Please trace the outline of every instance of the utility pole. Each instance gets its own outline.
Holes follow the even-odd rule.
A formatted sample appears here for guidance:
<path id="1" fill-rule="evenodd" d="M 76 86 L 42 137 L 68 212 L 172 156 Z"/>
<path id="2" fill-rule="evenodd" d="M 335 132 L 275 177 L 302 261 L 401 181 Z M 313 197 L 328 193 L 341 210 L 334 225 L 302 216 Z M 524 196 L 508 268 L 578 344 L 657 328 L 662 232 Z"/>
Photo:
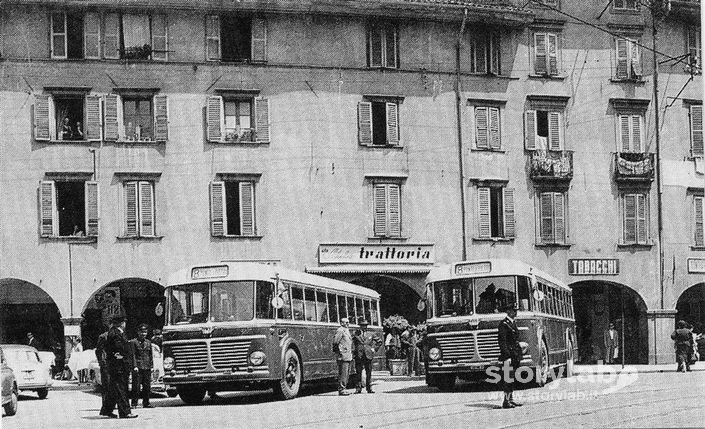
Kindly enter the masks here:
<path id="1" fill-rule="evenodd" d="M 463 146 L 462 133 L 462 108 L 460 62 L 460 54 L 462 39 L 464 33 L 468 12 L 465 8 L 460 29 L 458 33 L 456 44 L 456 80 L 455 85 L 456 101 L 458 153 L 461 208 L 462 249 L 462 260 L 467 260 L 467 237 L 466 214 L 465 184 Z"/>

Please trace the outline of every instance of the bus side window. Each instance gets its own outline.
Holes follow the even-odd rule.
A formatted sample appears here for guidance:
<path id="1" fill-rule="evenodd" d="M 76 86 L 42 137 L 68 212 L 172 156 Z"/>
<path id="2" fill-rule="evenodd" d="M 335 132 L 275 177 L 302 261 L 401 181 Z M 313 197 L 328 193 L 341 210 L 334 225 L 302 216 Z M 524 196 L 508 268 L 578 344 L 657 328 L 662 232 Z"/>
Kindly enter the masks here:
<path id="1" fill-rule="evenodd" d="M 369 300 L 364 300 L 363 304 L 364 306 L 364 317 L 367 322 L 368 320 L 368 323 L 372 324 L 372 321 L 370 307 L 371 304 Z"/>
<path id="2" fill-rule="evenodd" d="M 370 324 L 375 326 L 379 326 L 378 301 L 374 300 L 372 301 L 371 302 L 371 317 Z"/>
<path id="3" fill-rule="evenodd" d="M 352 324 L 356 324 L 357 320 L 355 311 L 354 298 L 350 296 L 346 297 L 347 308 L 349 321 Z"/>
<path id="4" fill-rule="evenodd" d="M 296 286 L 292 286 L 291 289 L 292 306 L 293 316 L 294 320 L 304 320 L 304 300 L 303 291 L 301 287 Z"/>
<path id="5" fill-rule="evenodd" d="M 331 322 L 337 323 L 339 321 L 337 307 L 337 299 L 335 294 L 327 293 L 329 320 Z"/>
<path id="6" fill-rule="evenodd" d="M 363 300 L 360 298 L 356 298 L 355 301 L 357 319 L 357 323 L 358 323 L 364 319 L 365 319 L 365 312 L 363 306 Z M 366 321 L 369 323 L 369 320 Z"/>
<path id="7" fill-rule="evenodd" d="M 288 284 L 284 284 L 286 289 L 282 292 L 281 296 L 283 303 L 283 307 L 277 310 L 277 317 L 280 319 L 291 320 L 292 316 L 290 296 L 290 288 Z"/>
<path id="8" fill-rule="evenodd" d="M 326 299 L 326 295 L 324 291 L 320 290 L 316 290 L 316 297 L 317 317 L 317 321 L 322 322 L 328 322 L 329 320 L 328 313 L 328 309 Z"/>
<path id="9" fill-rule="evenodd" d="M 346 307 L 346 300 L 345 296 L 339 295 L 337 296 L 338 308 L 338 314 L 340 319 L 347 318 L 348 318 L 348 315 Z"/>
<path id="10" fill-rule="evenodd" d="M 517 283 L 518 295 L 519 301 L 518 302 L 520 311 L 530 311 L 529 305 L 531 294 L 531 289 L 530 282 L 529 278 L 520 276 L 517 279 Z"/>
<path id="11" fill-rule="evenodd" d="M 273 297 L 273 284 L 271 283 L 260 281 L 256 281 L 256 319 L 274 319 L 273 308 L 271 305 L 271 301 Z"/>
<path id="12" fill-rule="evenodd" d="M 539 282 L 538 286 L 539 290 L 544 294 L 544 299 L 540 301 L 539 306 L 541 312 L 543 313 L 547 313 L 547 305 L 548 297 L 546 294 L 546 289 L 544 284 Z"/>
<path id="13" fill-rule="evenodd" d="M 310 321 L 317 321 L 316 310 L 316 305 L 315 290 L 311 288 L 307 287 L 304 292 L 305 296 L 305 320 Z"/>

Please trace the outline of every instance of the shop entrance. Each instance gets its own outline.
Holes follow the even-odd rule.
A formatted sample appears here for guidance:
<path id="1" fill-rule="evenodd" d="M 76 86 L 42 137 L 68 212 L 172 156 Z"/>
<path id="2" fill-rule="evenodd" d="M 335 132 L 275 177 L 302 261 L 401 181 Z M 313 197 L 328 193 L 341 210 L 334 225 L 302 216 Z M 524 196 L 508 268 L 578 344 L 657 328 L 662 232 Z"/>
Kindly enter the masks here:
<path id="1" fill-rule="evenodd" d="M 413 288 L 400 280 L 389 276 L 378 275 L 359 278 L 352 280 L 351 283 L 377 291 L 380 295 L 380 310 L 382 319 L 392 315 L 398 314 L 406 318 L 410 324 L 415 325 L 426 320 L 426 312 L 417 310 L 417 304 L 421 297 Z"/>
<path id="2" fill-rule="evenodd" d="M 143 323 L 149 325 L 151 330 L 163 328 L 164 322 L 164 311 L 165 307 L 164 288 L 156 282 L 143 279 L 133 278 L 120 280 L 110 283 L 99 289 L 89 300 L 82 314 L 83 320 L 81 326 L 84 348 L 94 348 L 98 336 L 108 329 L 110 319 L 116 315 L 123 315 L 127 318 L 126 335 L 130 338 L 135 338 L 138 326 Z"/>
<path id="3" fill-rule="evenodd" d="M 570 285 L 573 291 L 573 299 L 578 347 L 578 363 L 592 364 L 606 361 L 605 335 L 609 330 L 609 324 L 614 323 L 617 333 L 619 345 L 614 362 L 629 364 L 648 364 L 648 329 L 646 313 L 646 304 L 639 294 L 630 288 L 616 283 L 600 281 L 584 281 Z"/>
<path id="4" fill-rule="evenodd" d="M 702 333 L 705 329 L 705 283 L 699 283 L 688 288 L 681 294 L 677 302 L 676 309 L 677 310 L 676 321 L 683 320 L 691 324 L 695 333 Z"/>

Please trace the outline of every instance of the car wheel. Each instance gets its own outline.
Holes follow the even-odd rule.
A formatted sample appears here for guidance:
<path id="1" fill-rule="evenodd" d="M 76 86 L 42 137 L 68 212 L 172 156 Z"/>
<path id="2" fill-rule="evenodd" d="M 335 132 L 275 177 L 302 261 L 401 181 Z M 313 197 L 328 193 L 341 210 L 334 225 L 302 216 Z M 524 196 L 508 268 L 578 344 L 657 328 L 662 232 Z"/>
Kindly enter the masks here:
<path id="1" fill-rule="evenodd" d="M 174 389 L 170 389 L 166 391 L 167 396 L 171 398 L 173 398 L 177 396 L 178 394 L 178 392 Z"/>
<path id="2" fill-rule="evenodd" d="M 16 414 L 18 406 L 18 394 L 16 390 L 13 390 L 11 394 L 11 401 L 6 404 L 3 407 L 7 416 L 13 416 Z"/>
<path id="3" fill-rule="evenodd" d="M 295 350 L 288 348 L 285 354 L 284 363 L 284 368 L 282 372 L 282 378 L 278 381 L 274 383 L 273 389 L 276 395 L 281 398 L 286 400 L 295 398 L 299 394 L 302 378 L 302 366 L 298 355 Z"/>
<path id="4" fill-rule="evenodd" d="M 178 394 L 183 402 L 187 404 L 199 404 L 203 401 L 206 391 L 205 387 L 199 386 L 190 386 L 188 387 L 178 388 L 177 390 Z"/>
<path id="5" fill-rule="evenodd" d="M 44 389 L 38 389 L 37 392 L 39 399 L 46 399 L 48 395 L 48 389 L 46 388 L 42 388 Z"/>

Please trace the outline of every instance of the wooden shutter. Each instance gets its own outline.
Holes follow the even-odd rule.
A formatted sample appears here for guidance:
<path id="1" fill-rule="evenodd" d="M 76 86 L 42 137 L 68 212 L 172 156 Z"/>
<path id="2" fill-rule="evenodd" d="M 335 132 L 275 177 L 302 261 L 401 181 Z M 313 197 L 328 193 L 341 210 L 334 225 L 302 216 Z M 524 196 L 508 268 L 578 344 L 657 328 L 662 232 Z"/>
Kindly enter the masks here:
<path id="1" fill-rule="evenodd" d="M 55 181 L 40 181 L 40 232 L 42 237 L 58 236 L 58 227 L 56 205 L 56 200 Z"/>
<path id="2" fill-rule="evenodd" d="M 546 46 L 547 38 L 545 33 L 535 33 L 534 38 L 535 61 L 534 68 L 536 74 L 543 74 L 547 73 L 547 51 Z"/>
<path id="3" fill-rule="evenodd" d="M 558 37 L 554 34 L 547 34 L 547 52 L 548 60 L 547 69 L 547 73 L 551 75 L 558 75 L 557 64 L 557 55 L 558 47 L 557 49 Z"/>
<path id="4" fill-rule="evenodd" d="M 487 73 L 488 71 L 486 54 L 487 52 L 487 40 L 484 34 L 479 34 L 474 37 L 475 51 L 475 56 L 477 72 L 483 73 Z"/>
<path id="5" fill-rule="evenodd" d="M 386 103 L 386 128 L 387 144 L 394 145 L 398 145 L 399 143 L 398 111 L 398 105 L 395 103 Z"/>
<path id="6" fill-rule="evenodd" d="M 34 128 L 35 140 L 40 141 L 51 141 L 53 133 L 51 128 L 53 108 L 53 98 L 49 95 L 35 95 L 34 114 Z"/>
<path id="7" fill-rule="evenodd" d="M 119 117 L 118 113 L 119 111 L 120 97 L 117 95 L 112 94 L 104 96 L 104 137 L 106 141 L 117 141 L 119 137 Z"/>
<path id="8" fill-rule="evenodd" d="M 251 236 L 255 234 L 255 217 L 254 194 L 254 184 L 251 182 L 240 182 L 239 185 L 240 209 L 241 231 L 241 235 L 246 236 Z"/>
<path id="9" fill-rule="evenodd" d="M 637 152 L 642 152 L 642 119 L 641 115 L 631 115 L 631 125 L 632 133 L 631 137 L 632 143 L 632 151 Z"/>
<path id="10" fill-rule="evenodd" d="M 494 107 L 488 108 L 489 118 L 489 140 L 490 148 L 496 150 L 501 149 L 500 118 L 499 109 Z"/>
<path id="11" fill-rule="evenodd" d="M 270 143 L 270 124 L 269 103 L 269 99 L 259 97 L 254 99 L 255 121 L 255 128 L 256 142 L 261 143 Z"/>
<path id="12" fill-rule="evenodd" d="M 636 230 L 637 228 L 637 218 L 636 195 L 632 194 L 624 194 L 624 242 L 628 244 L 635 243 L 637 238 Z"/>
<path id="13" fill-rule="evenodd" d="M 266 62 L 266 35 L 267 31 L 265 19 L 260 17 L 253 17 L 251 24 L 251 53 L 253 62 Z"/>
<path id="14" fill-rule="evenodd" d="M 225 227 L 226 223 L 225 196 L 225 183 L 221 181 L 218 181 L 210 183 L 210 203 L 211 225 L 211 234 L 214 236 L 222 236 L 226 235 Z"/>
<path id="15" fill-rule="evenodd" d="M 125 236 L 132 237 L 138 236 L 138 182 L 127 182 L 124 184 L 125 192 L 126 222 Z"/>
<path id="16" fill-rule="evenodd" d="M 704 197 L 694 197 L 695 225 L 694 238 L 695 236 L 695 246 L 705 246 L 705 238 L 703 216 L 703 205 Z"/>
<path id="17" fill-rule="evenodd" d="M 641 244 L 646 244 L 648 239 L 648 215 L 646 195 L 644 194 L 636 194 L 637 208 L 637 242 Z"/>
<path id="18" fill-rule="evenodd" d="M 548 123 L 549 127 L 548 146 L 549 150 L 555 151 L 559 151 L 562 149 L 561 138 L 561 112 L 548 112 Z"/>
<path id="19" fill-rule="evenodd" d="M 541 243 L 553 243 L 554 241 L 553 202 L 553 193 L 547 192 L 540 194 L 540 206 L 539 210 L 540 224 L 540 239 Z"/>
<path id="20" fill-rule="evenodd" d="M 478 234 L 479 238 L 491 238 L 491 224 L 490 191 L 490 187 L 478 187 Z"/>
<path id="21" fill-rule="evenodd" d="M 623 115 L 619 115 L 619 128 L 621 144 L 621 152 L 631 152 L 631 135 L 630 116 L 625 114 Z"/>
<path id="22" fill-rule="evenodd" d="M 374 223 L 374 236 L 385 236 L 387 233 L 387 208 L 386 185 L 382 184 L 376 184 L 373 188 Z"/>
<path id="23" fill-rule="evenodd" d="M 100 29 L 100 15 L 97 13 L 85 13 L 84 18 L 84 54 L 85 58 L 94 59 L 99 59 L 100 57 L 101 34 Z"/>
<path id="24" fill-rule="evenodd" d="M 553 208 L 554 222 L 554 239 L 556 243 L 565 243 L 566 239 L 566 218 L 565 207 L 564 194 L 560 193 L 554 193 L 553 198 L 554 210 Z"/>
<path id="25" fill-rule="evenodd" d="M 536 150 L 536 136 L 537 132 L 536 123 L 536 110 L 527 110 L 525 113 L 525 148 L 528 150 Z"/>
<path id="26" fill-rule="evenodd" d="M 400 186 L 396 184 L 387 184 L 388 194 L 388 207 L 389 211 L 388 216 L 388 235 L 395 237 L 401 236 L 401 203 Z"/>
<path id="27" fill-rule="evenodd" d="M 358 133 L 359 143 L 362 145 L 372 145 L 372 102 L 358 102 Z"/>
<path id="28" fill-rule="evenodd" d="M 489 148 L 488 125 L 489 120 L 488 117 L 487 107 L 475 107 L 475 135 L 476 147 L 479 149 L 485 149 Z"/>
<path id="29" fill-rule="evenodd" d="M 152 51 L 152 60 L 166 61 L 168 58 L 168 32 L 167 15 L 151 15 Z"/>
<path id="30" fill-rule="evenodd" d="M 105 16 L 104 43 L 104 50 L 103 54 L 106 59 L 120 59 L 120 35 L 119 14 L 115 13 L 107 13 Z"/>
<path id="31" fill-rule="evenodd" d="M 155 236 L 155 222 L 154 203 L 153 182 L 141 181 L 139 184 L 139 207 L 140 229 L 140 236 Z"/>
<path id="32" fill-rule="evenodd" d="M 691 138 L 691 148 L 693 156 L 701 156 L 705 155 L 705 151 L 703 141 L 703 114 L 702 105 L 691 105 L 690 108 Z"/>
<path id="33" fill-rule="evenodd" d="M 86 224 L 85 226 L 86 236 L 97 237 L 99 233 L 99 203 L 98 182 L 86 181 L 84 185 L 85 189 L 85 214 Z"/>
<path id="34" fill-rule="evenodd" d="M 219 60 L 221 56 L 220 29 L 220 25 L 219 16 L 215 15 L 210 15 L 206 17 L 206 60 Z"/>
<path id="35" fill-rule="evenodd" d="M 102 138 L 102 125 L 101 102 L 101 96 L 87 95 L 85 99 L 86 112 L 85 127 L 85 136 L 88 141 L 100 141 Z"/>
<path id="36" fill-rule="evenodd" d="M 628 40 L 619 38 L 616 41 L 616 77 L 620 79 L 624 79 L 628 77 L 628 65 L 629 45 Z"/>
<path id="37" fill-rule="evenodd" d="M 630 70 L 629 74 L 631 78 L 636 79 L 642 76 L 641 56 L 640 54 L 641 52 L 639 44 L 639 40 L 632 40 L 629 42 L 630 48 Z"/>
<path id="38" fill-rule="evenodd" d="M 504 237 L 509 238 L 515 238 L 515 220 L 514 197 L 514 188 L 504 188 L 503 192 L 504 220 Z"/>
<path id="39" fill-rule="evenodd" d="M 160 142 L 166 142 L 168 139 L 168 99 L 166 95 L 156 95 L 153 100 L 154 106 L 154 133 L 155 141 Z"/>
<path id="40" fill-rule="evenodd" d="M 220 96 L 209 96 L 207 99 L 207 110 L 206 114 L 207 126 L 207 138 L 209 142 L 224 142 L 224 135 L 223 131 L 224 127 L 224 106 L 223 98 Z"/>

